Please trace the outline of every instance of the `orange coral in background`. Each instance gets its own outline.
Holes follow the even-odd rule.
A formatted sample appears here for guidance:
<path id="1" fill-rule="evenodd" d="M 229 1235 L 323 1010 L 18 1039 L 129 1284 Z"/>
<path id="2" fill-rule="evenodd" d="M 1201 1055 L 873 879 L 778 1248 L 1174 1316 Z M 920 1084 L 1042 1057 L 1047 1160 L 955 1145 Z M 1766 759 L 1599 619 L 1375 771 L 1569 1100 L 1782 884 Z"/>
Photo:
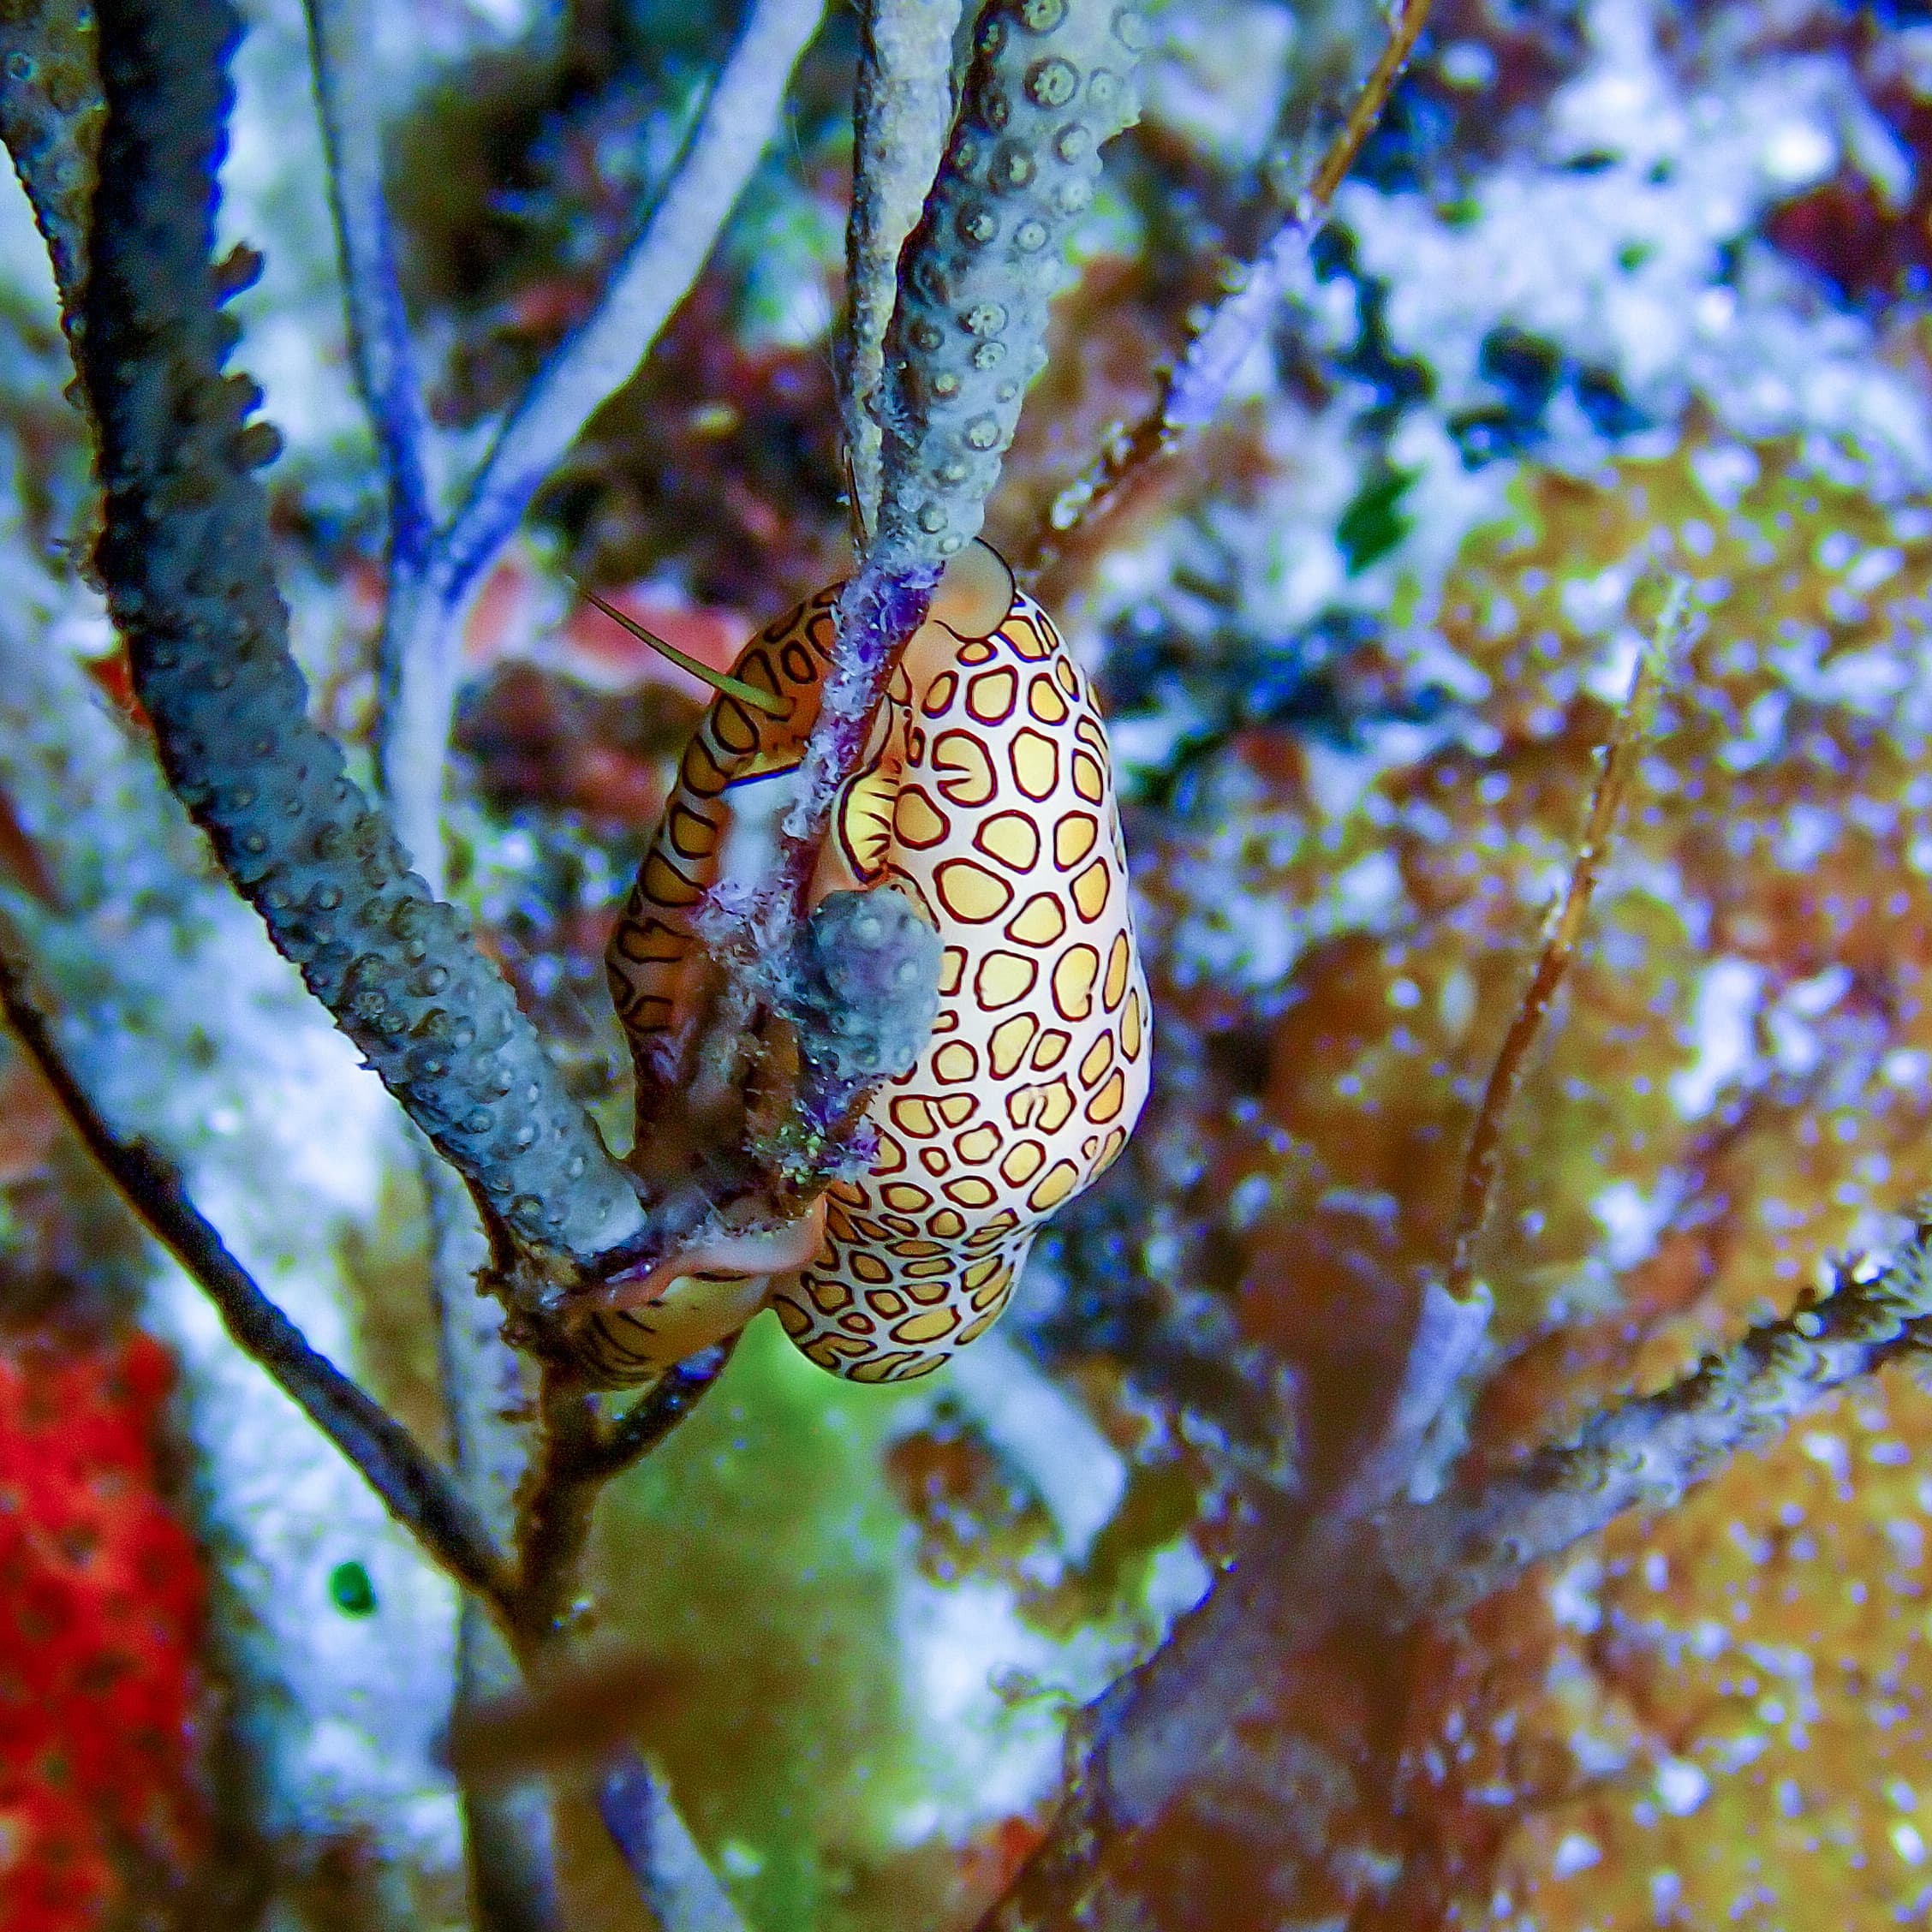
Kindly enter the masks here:
<path id="1" fill-rule="evenodd" d="M 1910 653 L 1932 575 L 1932 533 L 1917 506 L 1887 504 L 1791 444 L 1728 444 L 1690 434 L 1679 450 L 1578 474 L 1526 469 L 1505 521 L 1471 534 L 1427 626 L 1485 682 L 1468 724 L 1341 753 L 1267 730 L 1242 732 L 1159 845 L 1151 877 L 1170 1042 L 1206 1039 L 1211 1079 L 1172 1076 L 1142 1159 L 1171 1141 L 1198 1147 L 1193 1279 L 1299 1386 L 1306 1464 L 1319 1482 L 1345 1458 L 1406 1346 L 1404 1309 L 1446 1264 L 1469 1124 L 1580 834 L 1602 746 L 1665 570 L 1685 579 L 1695 617 L 1625 812 L 1578 955 L 1509 1124 L 1498 1208 L 1476 1258 L 1494 1298 L 1498 1361 L 1467 1423 L 1475 1466 L 1504 1467 L 1625 1393 L 1657 1388 L 1816 1279 L 1830 1255 L 1881 1240 L 1929 1184 L 1932 789 L 1923 776 L 1930 719 Z M 1629 1519 L 1450 1629 L 1403 1640 L 1346 1629 L 1295 1661 L 1269 1718 L 1242 1746 L 1279 1767 L 1279 1817 L 1182 1821 L 1148 1837 L 1132 1880 L 1164 1926 L 1347 1923 L 1351 1931 L 1636 1932 L 1645 1926 L 1870 1929 L 1923 1919 L 1932 1897 L 1932 1788 L 1922 1789 L 1932 1683 L 1927 1619 L 1932 1398 L 1887 1374 L 1650 1519 Z M 1277 1015 L 1261 1030 L 1226 1031 L 1228 963 L 1257 983 Z M 1255 906 L 1272 906 L 1289 960 L 1279 981 L 1240 951 L 1269 943 Z"/>

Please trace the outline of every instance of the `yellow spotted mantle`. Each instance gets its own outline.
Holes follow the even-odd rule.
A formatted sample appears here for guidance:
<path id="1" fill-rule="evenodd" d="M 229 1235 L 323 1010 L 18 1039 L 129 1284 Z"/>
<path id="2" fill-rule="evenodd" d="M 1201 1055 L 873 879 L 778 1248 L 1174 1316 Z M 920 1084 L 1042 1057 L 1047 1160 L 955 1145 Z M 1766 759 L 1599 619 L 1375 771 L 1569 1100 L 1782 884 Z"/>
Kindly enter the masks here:
<path id="1" fill-rule="evenodd" d="M 1107 737 L 1091 692 L 1046 616 L 982 544 L 952 564 L 893 679 L 869 762 L 845 790 L 813 892 L 893 884 L 912 898 L 945 940 L 940 1009 L 927 1046 L 913 1070 L 882 1088 L 869 1110 L 880 1150 L 869 1173 L 831 1187 L 814 1250 L 802 1266 L 760 1275 L 739 1255 L 688 1257 L 698 1267 L 635 1306 L 598 1315 L 583 1338 L 586 1356 L 612 1384 L 643 1379 L 741 1323 L 766 1294 L 795 1344 L 819 1366 L 862 1381 L 902 1380 L 926 1374 L 990 1327 L 1042 1222 L 1118 1156 L 1148 1094 L 1151 1014 L 1131 921 Z M 778 719 L 721 694 L 692 740 L 665 815 L 611 944 L 608 962 L 616 1003 L 647 1080 L 691 1023 L 704 957 L 692 920 L 701 897 L 727 870 L 735 817 L 758 781 L 798 766 L 832 642 L 836 588 L 821 593 L 753 640 L 735 666 L 736 677 L 789 702 Z"/>

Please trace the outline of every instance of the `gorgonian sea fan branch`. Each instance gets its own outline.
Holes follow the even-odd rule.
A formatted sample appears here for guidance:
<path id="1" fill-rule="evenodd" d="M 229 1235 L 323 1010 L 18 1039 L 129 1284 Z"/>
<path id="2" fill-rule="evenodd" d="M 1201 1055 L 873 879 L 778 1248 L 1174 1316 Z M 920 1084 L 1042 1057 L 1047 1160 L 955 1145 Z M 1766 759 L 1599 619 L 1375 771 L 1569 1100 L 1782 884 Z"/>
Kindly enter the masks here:
<path id="1" fill-rule="evenodd" d="M 1735 1345 L 1661 1391 L 1619 1404 L 1588 1421 L 1572 1443 L 1544 1449 L 1519 1470 L 1502 1474 L 1473 1492 L 1459 1486 L 1429 1505 L 1405 1505 L 1390 1512 L 1380 1530 L 1386 1564 L 1402 1592 L 1397 1620 L 1458 1613 L 1506 1586 L 1532 1563 L 1561 1552 L 1632 1507 L 1667 1507 L 1743 1450 L 1768 1443 L 1823 1396 L 1894 1359 L 1923 1354 L 1932 1341 L 1932 1229 L 1922 1225 L 1888 1266 L 1873 1272 L 1846 1271 L 1828 1296 L 1804 1300 L 1787 1316 L 1754 1327 Z"/>
<path id="2" fill-rule="evenodd" d="M 1052 564 L 1065 538 L 1121 502 L 1130 481 L 1179 448 L 1218 415 L 1243 365 L 1261 338 L 1327 215 L 1333 197 L 1380 116 L 1429 18 L 1431 0 L 1410 0 L 1392 15 L 1387 39 L 1345 117 L 1287 213 L 1251 262 L 1231 267 L 1225 292 L 1179 355 L 1156 402 L 1131 424 L 1118 427 L 1099 454 L 1056 498 L 1030 552 L 1018 560 L 1023 576 L 1037 577 Z"/>
<path id="3" fill-rule="evenodd" d="M 306 685 L 288 649 L 287 616 L 271 574 L 265 493 L 251 472 L 274 452 L 274 432 L 247 420 L 259 393 L 247 378 L 221 373 L 238 331 L 222 311 L 211 255 L 217 165 L 230 94 L 226 65 L 240 27 L 229 0 L 110 0 L 100 8 L 103 83 L 108 104 L 80 357 L 81 376 L 98 423 L 106 522 L 96 558 L 170 781 L 282 950 L 442 1154 L 480 1188 L 527 1247 L 590 1257 L 634 1236 L 642 1218 L 634 1189 L 568 1094 L 504 979 L 470 942 L 459 912 L 430 896 L 384 819 L 346 775 L 341 748 L 307 718 Z"/>
<path id="4" fill-rule="evenodd" d="M 961 0 L 868 0 L 862 10 L 862 39 L 855 93 L 853 189 L 847 241 L 848 316 L 839 346 L 842 414 L 856 511 L 862 530 L 875 527 L 881 486 L 880 432 L 873 410 L 885 369 L 885 340 L 896 305 L 897 268 L 903 246 L 916 226 L 945 146 L 951 117 L 952 46 L 962 11 Z"/>
<path id="5" fill-rule="evenodd" d="M 211 1301 L 236 1344 L 265 1371 L 374 1489 L 397 1521 L 456 1578 L 501 1613 L 510 1596 L 511 1578 L 489 1531 L 449 1478 L 375 1399 L 310 1345 L 301 1331 L 238 1263 L 189 1196 L 180 1172 L 144 1144 L 125 1139 L 110 1125 L 63 1052 L 54 1028 L 32 988 L 23 953 L 10 922 L 0 918 L 0 1008 L 19 1047 L 45 1079 L 73 1130 L 133 1210 Z"/>
<path id="6" fill-rule="evenodd" d="M 1044 366 L 1048 302 L 1065 276 L 1067 232 L 1091 204 L 1102 145 L 1138 117 L 1132 73 L 1148 33 L 1137 13 L 1105 0 L 996 0 L 981 21 L 976 52 L 947 152 L 903 262 L 899 301 L 886 339 L 886 376 L 881 396 L 884 477 L 875 555 L 885 567 L 911 574 L 945 562 L 977 535 L 1028 386 Z"/>
<path id="7" fill-rule="evenodd" d="M 784 824 L 784 910 L 794 921 L 838 789 L 857 769 L 874 712 L 898 653 L 924 617 L 942 567 L 978 534 L 1029 385 L 1044 366 L 1049 301 L 1066 274 L 1066 238 L 1092 201 L 1102 146 L 1138 117 L 1132 75 L 1148 33 L 1139 14 L 1111 0 L 992 0 L 979 23 L 976 51 L 946 151 L 919 224 L 901 256 L 897 303 L 885 339 L 885 373 L 874 406 L 881 432 L 881 498 L 872 545 L 838 603 L 839 649 L 802 771 L 799 802 Z"/>
<path id="8" fill-rule="evenodd" d="M 383 143 L 375 77 L 362 58 L 373 34 L 373 0 L 309 0 L 307 8 L 312 57 L 356 373 L 390 489 L 391 572 L 420 570 L 426 562 L 434 532 L 432 496 L 424 462 L 431 432 L 396 265 L 394 241 L 382 183 Z"/>
<path id="9" fill-rule="evenodd" d="M 1766 1444 L 1827 1395 L 1893 1361 L 1923 1360 L 1932 1345 L 1932 1226 L 1923 1221 L 1887 1267 L 1844 1270 L 1828 1296 L 1806 1297 L 1789 1315 L 1753 1327 L 1732 1346 L 1661 1391 L 1619 1403 L 1588 1421 L 1571 1443 L 1543 1448 L 1516 1470 L 1459 1475 L 1428 1501 L 1402 1500 L 1367 1518 L 1329 1509 L 1308 1520 L 1277 1499 L 1257 1499 L 1258 1522 L 1236 1560 L 1154 1655 L 1088 1707 L 1080 1723 L 1081 1762 L 1045 1840 L 980 1924 L 979 1932 L 1071 1932 L 1074 1927 L 1128 1922 L 1139 1906 L 1141 1834 L 1186 1818 L 1283 1817 L 1285 1755 L 1225 1748 L 1250 1721 L 1270 1736 L 1282 1686 L 1330 1632 L 1349 1625 L 1376 1642 L 1427 1620 L 1458 1616 L 1634 1508 L 1667 1508 L 1741 1452 Z M 1277 1839 L 1281 1870 L 1309 1856 L 1310 1835 L 1290 1825 Z"/>
<path id="10" fill-rule="evenodd" d="M 0 60 L 5 77 L 0 84 L 0 130 L 50 252 L 65 328 L 75 331 L 87 271 L 86 218 L 93 190 L 103 107 L 98 83 L 96 22 L 88 9 L 56 0 L 28 0 L 6 8 L 0 20 Z"/>

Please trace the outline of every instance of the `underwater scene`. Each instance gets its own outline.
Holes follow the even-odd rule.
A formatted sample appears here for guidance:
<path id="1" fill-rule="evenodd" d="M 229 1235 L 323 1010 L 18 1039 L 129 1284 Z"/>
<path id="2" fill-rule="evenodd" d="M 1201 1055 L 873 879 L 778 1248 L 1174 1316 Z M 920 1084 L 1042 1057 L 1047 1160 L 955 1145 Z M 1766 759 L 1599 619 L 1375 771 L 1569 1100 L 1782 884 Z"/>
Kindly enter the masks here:
<path id="1" fill-rule="evenodd" d="M 0 27 L 0 1932 L 1875 1932 L 1932 1920 L 1932 9 L 1881 0 L 4 0 Z"/>

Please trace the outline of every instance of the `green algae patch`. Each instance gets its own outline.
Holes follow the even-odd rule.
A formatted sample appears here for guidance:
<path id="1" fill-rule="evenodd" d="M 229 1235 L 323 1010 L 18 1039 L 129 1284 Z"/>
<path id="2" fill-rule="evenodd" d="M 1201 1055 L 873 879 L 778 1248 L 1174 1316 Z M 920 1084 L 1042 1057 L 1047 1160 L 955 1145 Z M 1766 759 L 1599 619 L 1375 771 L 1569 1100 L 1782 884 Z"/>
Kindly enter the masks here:
<path id="1" fill-rule="evenodd" d="M 799 1360 L 772 1321 L 761 1317 L 747 1333 L 721 1386 L 649 1463 L 611 1488 L 599 1516 L 596 1583 L 605 1628 L 660 1655 L 685 1686 L 674 1732 L 641 1741 L 669 1777 L 677 1803 L 753 1924 L 806 1928 L 870 1923 L 842 1902 L 899 1854 L 897 1826 L 923 1795 L 914 1726 L 901 1685 L 895 1616 L 904 1518 L 882 1476 L 881 1452 L 905 1398 L 842 1383 Z"/>

